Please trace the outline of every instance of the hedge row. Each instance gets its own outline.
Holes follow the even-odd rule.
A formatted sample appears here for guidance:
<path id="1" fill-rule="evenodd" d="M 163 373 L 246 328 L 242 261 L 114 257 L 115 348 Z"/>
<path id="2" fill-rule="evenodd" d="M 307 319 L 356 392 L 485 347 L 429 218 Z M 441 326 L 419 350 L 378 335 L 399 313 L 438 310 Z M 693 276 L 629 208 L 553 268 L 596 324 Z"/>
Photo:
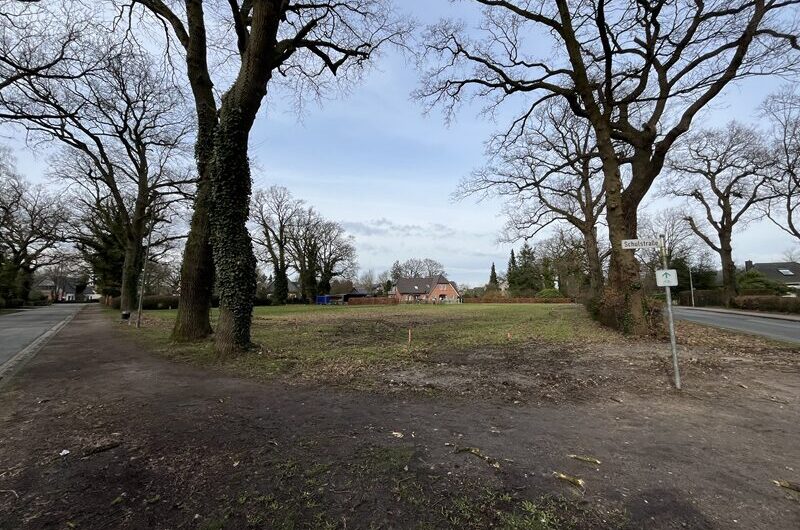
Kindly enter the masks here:
<path id="1" fill-rule="evenodd" d="M 559 298 L 539 297 L 483 297 L 479 298 L 464 298 L 463 303 L 489 303 L 496 304 L 541 303 L 548 303 L 552 304 L 567 303 L 572 303 L 572 299 L 563 297 Z"/>
<path id="2" fill-rule="evenodd" d="M 349 298 L 348 305 L 370 306 L 371 305 L 395 305 L 399 304 L 399 300 L 395 297 L 365 297 L 361 298 Z"/>
<path id="3" fill-rule="evenodd" d="M 712 306 L 722 306 L 722 291 L 718 289 L 710 289 L 708 290 L 695 290 L 694 293 L 695 306 L 699 307 Z M 691 291 L 683 291 L 679 293 L 679 303 L 683 306 L 691 306 L 692 302 Z"/>
<path id="4" fill-rule="evenodd" d="M 731 303 L 731 307 L 744 310 L 769 311 L 787 313 L 800 314 L 800 297 L 762 296 L 740 296 L 732 299 Z"/>
<path id="5" fill-rule="evenodd" d="M 156 296 L 145 296 L 143 300 L 143 310 L 149 310 L 178 309 L 180 297 L 176 296 L 166 296 L 158 295 Z M 271 305 L 270 299 L 266 298 L 256 297 L 254 301 L 254 306 L 267 306 Z M 120 297 L 115 297 L 111 303 L 111 307 L 115 309 L 120 309 Z M 219 307 L 219 298 L 215 296 L 212 299 L 212 307 Z"/>

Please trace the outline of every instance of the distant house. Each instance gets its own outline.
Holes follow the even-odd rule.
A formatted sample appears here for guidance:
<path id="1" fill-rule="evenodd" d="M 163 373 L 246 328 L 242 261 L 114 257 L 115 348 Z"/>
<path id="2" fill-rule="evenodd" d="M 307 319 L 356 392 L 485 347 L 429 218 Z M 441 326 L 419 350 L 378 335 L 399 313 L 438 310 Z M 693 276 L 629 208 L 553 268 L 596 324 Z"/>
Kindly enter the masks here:
<path id="1" fill-rule="evenodd" d="M 39 291 L 43 298 L 56 302 L 72 302 L 79 301 L 81 302 L 99 300 L 102 296 L 96 292 L 95 287 L 92 283 L 81 282 L 79 279 L 71 278 L 64 278 L 57 284 L 51 279 L 45 278 L 35 284 L 35 289 Z"/>
<path id="2" fill-rule="evenodd" d="M 800 291 L 800 263 L 794 262 L 758 263 L 754 263 L 748 260 L 745 265 L 745 270 L 756 270 L 770 280 L 784 284 L 788 287 Z"/>
<path id="3" fill-rule="evenodd" d="M 301 292 L 299 286 L 296 282 L 289 280 L 288 283 L 288 298 L 290 299 L 301 298 Z M 266 289 L 267 297 L 271 298 L 274 293 L 274 281 L 271 281 L 267 284 Z"/>
<path id="4" fill-rule="evenodd" d="M 435 277 L 419 278 L 399 278 L 389 294 L 402 302 L 454 302 L 459 300 L 461 295 L 456 285 L 450 281 L 443 275 L 439 275 Z"/>

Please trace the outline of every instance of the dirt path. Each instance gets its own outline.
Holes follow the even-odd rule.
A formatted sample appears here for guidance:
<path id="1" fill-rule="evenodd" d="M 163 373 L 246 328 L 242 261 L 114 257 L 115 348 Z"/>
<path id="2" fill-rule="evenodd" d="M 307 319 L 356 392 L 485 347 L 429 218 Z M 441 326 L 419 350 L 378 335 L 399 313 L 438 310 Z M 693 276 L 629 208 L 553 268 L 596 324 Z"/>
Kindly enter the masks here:
<path id="1" fill-rule="evenodd" d="M 185 528 L 374 527 L 480 527 L 485 520 L 511 524 L 494 512 L 527 498 L 542 505 L 543 494 L 563 495 L 564 509 L 590 527 L 626 525 L 635 528 L 800 528 L 800 495 L 773 485 L 773 478 L 800 482 L 800 379 L 796 371 L 762 370 L 759 381 L 768 391 L 753 399 L 691 393 L 590 403 L 546 406 L 369 394 L 251 382 L 166 361 L 144 351 L 121 335 L 97 308 L 85 310 L 47 346 L 0 395 L 0 528 Z M 585 479 L 585 493 L 553 477 L 555 470 Z M 603 462 L 597 467 L 566 456 L 572 454 L 589 454 Z"/>

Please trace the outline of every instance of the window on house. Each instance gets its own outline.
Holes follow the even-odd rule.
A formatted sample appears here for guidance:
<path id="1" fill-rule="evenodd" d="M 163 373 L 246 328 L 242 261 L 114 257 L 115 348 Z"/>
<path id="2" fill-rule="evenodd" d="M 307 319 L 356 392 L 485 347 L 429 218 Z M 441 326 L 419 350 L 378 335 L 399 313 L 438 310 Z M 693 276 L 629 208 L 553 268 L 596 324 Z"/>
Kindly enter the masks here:
<path id="1" fill-rule="evenodd" d="M 794 274 L 791 270 L 787 269 L 778 269 L 778 270 L 782 275 L 787 276 L 794 276 Z"/>

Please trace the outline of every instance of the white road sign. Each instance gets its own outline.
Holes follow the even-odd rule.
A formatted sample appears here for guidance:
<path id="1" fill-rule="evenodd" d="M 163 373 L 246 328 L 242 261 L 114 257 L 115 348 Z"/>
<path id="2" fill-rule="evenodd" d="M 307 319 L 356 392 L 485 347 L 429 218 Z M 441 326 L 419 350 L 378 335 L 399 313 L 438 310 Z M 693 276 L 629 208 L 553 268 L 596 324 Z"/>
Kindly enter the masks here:
<path id="1" fill-rule="evenodd" d="M 631 250 L 651 248 L 658 248 L 660 244 L 659 239 L 632 239 L 630 240 L 622 240 L 622 248 L 626 250 Z"/>
<path id="2" fill-rule="evenodd" d="M 669 287 L 678 286 L 678 277 L 676 269 L 663 269 L 656 271 L 656 280 L 657 286 L 662 287 Z"/>

